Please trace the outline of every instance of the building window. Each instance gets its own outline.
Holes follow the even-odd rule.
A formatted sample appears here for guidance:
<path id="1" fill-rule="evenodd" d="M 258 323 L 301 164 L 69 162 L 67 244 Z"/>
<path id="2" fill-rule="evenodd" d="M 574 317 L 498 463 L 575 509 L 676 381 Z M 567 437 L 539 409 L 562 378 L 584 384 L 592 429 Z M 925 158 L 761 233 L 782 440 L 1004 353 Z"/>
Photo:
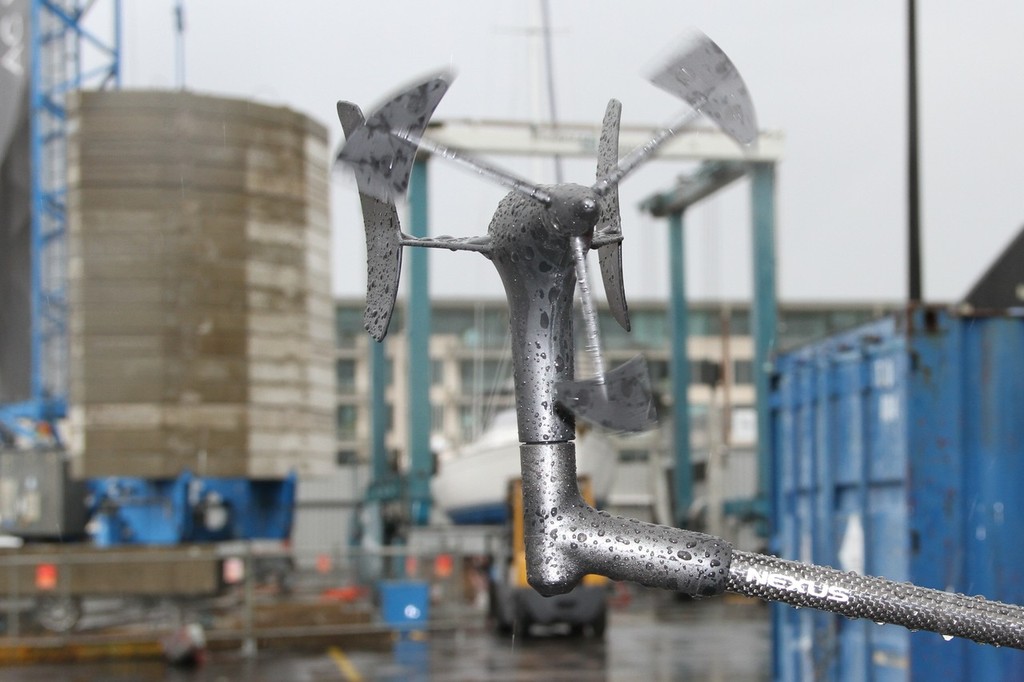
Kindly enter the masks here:
<path id="1" fill-rule="evenodd" d="M 779 325 L 779 337 L 783 346 L 793 346 L 826 336 L 829 329 L 829 311 L 783 311 Z"/>
<path id="2" fill-rule="evenodd" d="M 356 405 L 337 405 L 336 416 L 337 438 L 341 440 L 354 440 L 356 437 L 357 429 L 358 409 Z"/>
<path id="3" fill-rule="evenodd" d="M 719 382 L 721 378 L 721 364 L 712 360 L 704 359 L 689 361 L 690 385 L 701 385 L 716 386 Z"/>
<path id="4" fill-rule="evenodd" d="M 444 428 L 444 409 L 442 405 L 431 405 L 431 431 L 435 433 L 443 432 Z"/>
<path id="5" fill-rule="evenodd" d="M 335 322 L 336 326 L 336 343 L 338 347 L 345 348 L 354 347 L 358 339 L 366 334 L 363 325 L 363 310 L 359 306 L 339 304 L 336 308 Z"/>
<path id="6" fill-rule="evenodd" d="M 753 360 L 736 360 L 733 364 L 733 384 L 737 385 L 744 384 L 754 384 Z"/>
<path id="7" fill-rule="evenodd" d="M 721 336 L 726 329 L 723 325 L 723 317 L 729 336 L 745 336 L 750 334 L 750 316 L 748 310 L 743 310 L 715 308 L 690 310 L 688 316 L 688 333 L 692 336 Z"/>
<path id="8" fill-rule="evenodd" d="M 484 394 L 493 393 L 506 388 L 511 388 L 511 363 L 505 360 L 489 359 L 469 359 L 460 361 L 460 375 L 461 387 L 464 393 L 475 394 Z"/>
<path id="9" fill-rule="evenodd" d="M 830 316 L 829 323 L 829 332 L 843 331 L 869 321 L 875 317 L 874 312 L 870 309 L 852 309 L 848 310 L 843 310 L 833 311 Z"/>
<path id="10" fill-rule="evenodd" d="M 459 309 L 445 310 L 442 314 L 438 309 L 433 313 L 431 324 L 433 333 L 440 334 L 449 334 L 460 335 L 466 330 L 474 327 L 474 310 L 468 309 Z"/>
<path id="11" fill-rule="evenodd" d="M 647 359 L 648 370 L 652 386 L 656 392 L 667 392 L 670 384 L 670 368 L 668 360 Z"/>
<path id="12" fill-rule="evenodd" d="M 598 322 L 601 333 L 601 340 L 604 347 L 610 350 L 624 350 L 657 349 L 663 348 L 669 341 L 669 332 L 666 313 L 663 309 L 652 310 L 634 309 L 629 312 L 631 331 L 628 332 L 620 326 L 608 309 L 600 309 L 598 313 Z M 574 324 L 577 329 L 583 329 L 582 310 L 577 307 L 574 311 Z M 586 336 L 578 333 L 576 340 L 578 353 L 583 351 Z"/>
<path id="13" fill-rule="evenodd" d="M 336 362 L 336 371 L 337 391 L 342 394 L 350 394 L 355 391 L 356 383 L 356 361 L 352 359 L 338 359 Z"/>
<path id="14" fill-rule="evenodd" d="M 650 451 L 643 449 L 624 449 L 619 452 L 619 463 L 640 463 L 649 461 L 650 455 Z"/>
<path id="15" fill-rule="evenodd" d="M 461 405 L 459 408 L 459 418 L 460 436 L 463 442 L 468 443 L 478 438 L 487 425 L 486 421 L 485 409 L 480 405 Z"/>
<path id="16" fill-rule="evenodd" d="M 749 336 L 751 333 L 751 316 L 749 310 L 733 310 L 730 312 L 729 325 L 729 331 L 731 336 Z"/>
<path id="17" fill-rule="evenodd" d="M 456 335 L 467 348 L 501 348 L 508 344 L 508 315 L 504 307 L 492 308 L 481 305 L 475 305 L 471 308 L 456 309 L 448 308 L 436 308 L 432 320 L 432 333 L 440 335 Z"/>
<path id="18" fill-rule="evenodd" d="M 721 333 L 721 314 L 719 310 L 715 309 L 702 309 L 696 310 L 690 309 L 687 314 L 687 333 L 691 336 L 719 336 Z"/>
<path id="19" fill-rule="evenodd" d="M 502 307 L 497 309 L 486 309 L 476 313 L 474 327 L 463 332 L 463 343 L 469 347 L 490 348 L 504 348 L 508 346 L 509 340 L 509 324 L 507 310 Z"/>
<path id="20" fill-rule="evenodd" d="M 358 453 L 354 450 L 347 449 L 337 450 L 336 457 L 336 462 L 337 466 L 350 466 L 358 463 Z"/>

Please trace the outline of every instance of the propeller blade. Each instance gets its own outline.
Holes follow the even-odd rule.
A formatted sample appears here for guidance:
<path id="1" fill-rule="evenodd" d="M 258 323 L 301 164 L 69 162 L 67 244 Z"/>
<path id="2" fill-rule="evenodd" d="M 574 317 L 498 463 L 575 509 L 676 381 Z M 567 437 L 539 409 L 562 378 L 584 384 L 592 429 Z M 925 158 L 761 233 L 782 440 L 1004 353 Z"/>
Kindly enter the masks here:
<path id="1" fill-rule="evenodd" d="M 599 263 L 610 311 L 617 322 L 627 331 L 631 329 L 625 296 L 623 279 L 621 245 L 618 241 L 598 248 Z M 621 103 L 613 98 L 607 105 L 598 148 L 597 175 L 598 180 L 611 172 L 617 166 L 621 112 Z M 617 185 L 598 198 L 601 220 L 597 228 L 605 236 L 612 237 L 621 235 L 621 218 Z"/>
<path id="2" fill-rule="evenodd" d="M 547 205 L 551 203 L 550 195 L 538 186 L 500 167 L 426 139 L 423 135 L 431 116 L 454 78 L 451 72 L 442 72 L 427 80 L 405 89 L 387 101 L 371 115 L 362 129 L 349 136 L 337 159 L 353 168 L 363 192 L 384 201 L 405 195 L 417 150 L 420 149 L 469 168 L 489 179 Z"/>
<path id="3" fill-rule="evenodd" d="M 575 416 L 588 422 L 614 431 L 637 432 L 651 428 L 656 422 L 657 418 L 647 365 L 643 356 L 637 356 L 602 376 L 589 379 L 561 382 L 556 388 L 556 399 L 564 407 L 572 412 Z"/>
<path id="4" fill-rule="evenodd" d="M 685 100 L 694 108 L 709 118 L 727 134 L 743 145 L 753 144 L 757 140 L 758 132 L 754 107 L 744 81 L 733 63 L 720 47 L 705 35 L 697 31 L 693 31 L 685 37 L 679 50 L 665 63 L 650 75 L 651 82 L 666 91 Z"/>
<path id="5" fill-rule="evenodd" d="M 681 46 L 666 63 L 657 69 L 651 76 L 652 83 L 688 102 L 694 109 L 682 114 L 656 133 L 650 141 L 638 147 L 622 158 L 614 169 L 591 186 L 600 195 L 606 194 L 630 173 L 650 158 L 667 142 L 697 119 L 699 113 L 708 117 L 726 133 L 745 146 L 756 142 L 758 134 L 754 108 L 746 87 L 735 66 L 718 46 L 704 34 L 694 30 L 685 36 Z"/>
<path id="6" fill-rule="evenodd" d="M 406 193 L 416 153 L 416 142 L 422 134 L 430 118 L 454 77 L 451 72 L 441 72 L 398 93 L 373 112 L 363 125 L 346 135 L 346 141 L 337 159 L 353 168 L 361 192 L 386 202 Z"/>
<path id="7" fill-rule="evenodd" d="M 393 199 L 380 200 L 369 191 L 374 182 L 368 175 L 356 173 L 364 222 L 367 254 L 367 295 L 364 313 L 364 328 L 378 342 L 383 340 L 386 335 L 395 304 L 401 268 L 402 253 L 401 242 L 402 236 L 399 218 Z M 364 119 L 361 111 L 357 105 L 347 102 L 337 102 L 338 113 L 346 138 L 350 139 L 363 129 Z"/>

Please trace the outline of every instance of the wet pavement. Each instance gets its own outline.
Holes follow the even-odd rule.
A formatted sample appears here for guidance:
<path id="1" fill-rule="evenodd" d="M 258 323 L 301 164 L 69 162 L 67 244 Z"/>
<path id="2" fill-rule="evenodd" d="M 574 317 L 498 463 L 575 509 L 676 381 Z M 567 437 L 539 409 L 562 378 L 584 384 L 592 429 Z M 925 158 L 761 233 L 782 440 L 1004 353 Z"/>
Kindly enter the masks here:
<path id="1" fill-rule="evenodd" d="M 456 632 L 432 632 L 422 640 L 406 639 L 389 651 L 346 651 L 334 646 L 324 651 L 295 652 L 265 651 L 252 658 L 233 652 L 211 653 L 204 664 L 194 669 L 173 668 L 159 661 L 105 662 L 29 666 L 5 669 L 0 678 L 12 682 L 72 681 L 137 682 L 163 681 L 186 682 L 224 682 L 238 680 L 262 682 L 338 680 L 349 681 L 486 680 L 520 682 L 535 680 L 628 681 L 708 680 L 712 681 L 749 682 L 770 680 L 770 637 L 768 608 L 759 603 L 722 598 L 698 602 L 677 601 L 669 594 L 655 592 L 638 594 L 628 606 L 613 610 L 605 639 L 570 635 L 566 632 L 535 630 L 529 639 L 517 634 L 501 636 L 476 624 Z"/>

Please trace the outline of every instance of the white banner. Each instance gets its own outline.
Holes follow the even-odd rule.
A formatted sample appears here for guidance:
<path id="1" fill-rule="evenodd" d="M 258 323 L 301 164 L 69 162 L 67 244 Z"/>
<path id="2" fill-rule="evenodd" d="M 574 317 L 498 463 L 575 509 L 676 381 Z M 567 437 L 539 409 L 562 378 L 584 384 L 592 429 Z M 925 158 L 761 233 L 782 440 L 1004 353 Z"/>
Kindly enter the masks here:
<path id="1" fill-rule="evenodd" d="M 29 72 L 29 17 L 28 10 L 29 0 L 0 0 L 0 162 L 5 157 L 11 137 L 16 127 L 19 113 L 23 108 L 26 96 Z"/>

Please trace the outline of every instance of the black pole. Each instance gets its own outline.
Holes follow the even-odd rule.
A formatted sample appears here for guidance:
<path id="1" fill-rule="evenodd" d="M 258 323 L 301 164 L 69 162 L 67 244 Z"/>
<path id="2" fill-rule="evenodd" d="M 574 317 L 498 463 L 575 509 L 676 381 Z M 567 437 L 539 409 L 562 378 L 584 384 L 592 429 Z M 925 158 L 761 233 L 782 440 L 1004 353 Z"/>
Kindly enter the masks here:
<path id="1" fill-rule="evenodd" d="M 915 0 L 907 0 L 908 100 L 908 157 L 907 161 L 908 221 L 908 302 L 914 304 L 922 302 L 922 277 L 921 252 L 919 172 L 918 126 L 917 75 L 916 16 Z"/>

